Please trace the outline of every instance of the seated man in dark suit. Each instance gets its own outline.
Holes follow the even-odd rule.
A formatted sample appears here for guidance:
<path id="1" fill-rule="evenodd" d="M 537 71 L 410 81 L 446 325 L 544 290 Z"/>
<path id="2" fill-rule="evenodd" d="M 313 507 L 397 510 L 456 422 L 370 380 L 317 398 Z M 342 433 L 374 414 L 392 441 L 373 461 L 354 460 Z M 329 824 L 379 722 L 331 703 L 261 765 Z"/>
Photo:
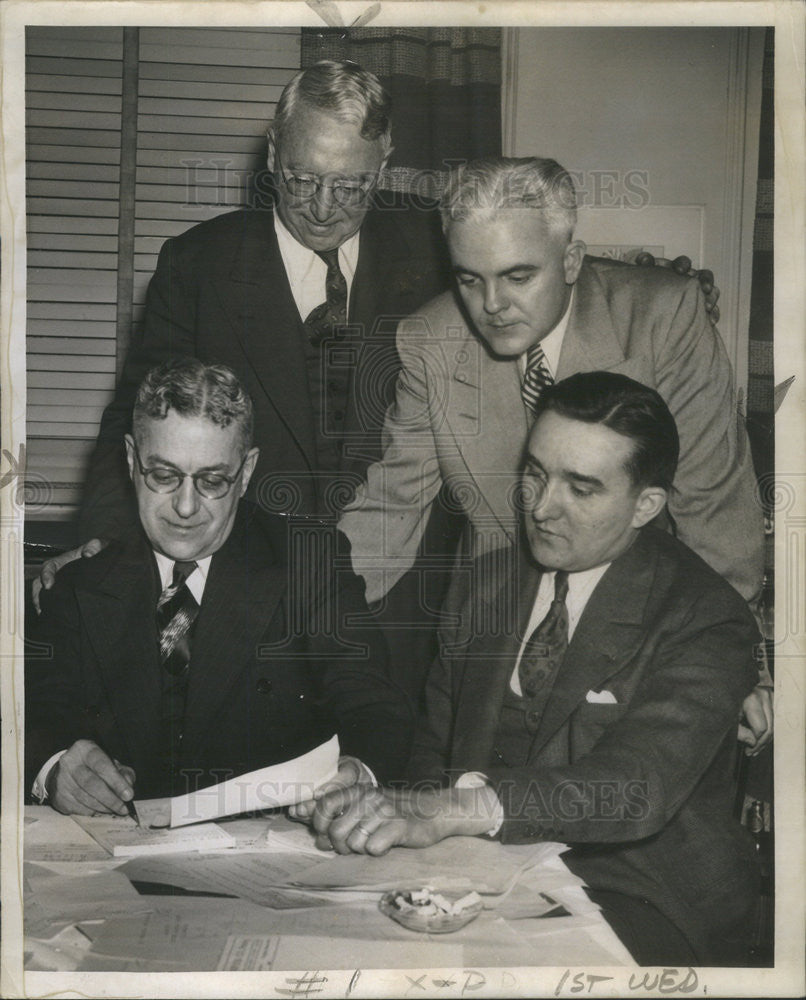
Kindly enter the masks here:
<path id="1" fill-rule="evenodd" d="M 755 895 L 752 842 L 731 814 L 731 780 L 737 752 L 735 725 L 742 701 L 756 681 L 754 618 L 737 592 L 684 544 L 650 524 L 663 509 L 675 474 L 679 445 L 675 421 L 658 393 L 618 373 L 579 373 L 543 391 L 528 444 L 522 487 L 525 551 L 506 559 L 494 552 L 479 558 L 461 625 L 444 639 L 442 654 L 429 676 L 426 709 L 415 740 L 410 791 L 366 791 L 354 786 L 322 795 L 312 815 L 315 828 L 340 852 L 383 853 L 393 845 L 425 846 L 452 835 L 498 835 L 505 842 L 556 841 L 572 845 L 565 857 L 640 964 L 741 964 Z"/>
<path id="2" fill-rule="evenodd" d="M 342 750 L 366 761 L 379 777 L 392 778 L 406 767 L 412 720 L 406 700 L 385 676 L 385 644 L 371 628 L 352 630 L 345 621 L 365 609 L 360 581 L 353 575 L 334 528 L 315 522 L 294 529 L 288 518 L 268 515 L 241 499 L 256 465 L 259 450 L 252 446 L 252 402 L 230 369 L 181 358 L 150 371 L 138 390 L 126 452 L 139 512 L 139 525 L 94 558 L 71 563 L 43 597 L 41 618 L 35 623 L 26 675 L 26 787 L 64 813 L 125 812 L 128 800 L 184 793 L 304 753 L 337 732 Z"/>

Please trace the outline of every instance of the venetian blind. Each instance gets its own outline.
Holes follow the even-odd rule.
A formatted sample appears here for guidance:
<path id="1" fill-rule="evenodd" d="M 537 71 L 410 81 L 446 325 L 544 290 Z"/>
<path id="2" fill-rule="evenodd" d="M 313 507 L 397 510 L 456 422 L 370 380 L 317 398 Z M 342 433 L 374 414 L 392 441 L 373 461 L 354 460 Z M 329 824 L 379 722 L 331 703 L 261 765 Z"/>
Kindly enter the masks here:
<path id="1" fill-rule="evenodd" d="M 116 370 L 141 319 L 146 288 L 162 242 L 200 221 L 252 202 L 255 176 L 265 157 L 265 131 L 283 87 L 299 67 L 299 29 L 142 28 L 125 30 L 128 71 L 124 70 L 124 28 L 29 27 L 27 35 L 28 275 L 28 471 L 38 480 L 44 477 L 52 486 L 46 516 L 68 516 L 75 509 L 102 412 L 114 389 Z M 134 177 L 132 197 L 125 178 Z"/>

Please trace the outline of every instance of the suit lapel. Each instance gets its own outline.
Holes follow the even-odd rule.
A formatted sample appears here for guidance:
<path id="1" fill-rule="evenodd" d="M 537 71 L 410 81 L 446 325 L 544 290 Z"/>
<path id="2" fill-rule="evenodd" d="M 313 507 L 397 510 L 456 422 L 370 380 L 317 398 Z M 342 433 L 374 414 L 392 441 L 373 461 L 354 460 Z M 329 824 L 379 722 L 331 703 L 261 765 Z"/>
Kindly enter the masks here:
<path id="1" fill-rule="evenodd" d="M 516 482 L 528 429 L 526 412 L 521 400 L 521 382 L 517 362 L 495 359 L 480 341 L 465 326 L 462 339 L 444 353 L 448 377 L 446 420 L 471 479 L 504 530 L 513 541 L 517 536 L 517 518 L 512 505 L 512 489 Z"/>
<path id="2" fill-rule="evenodd" d="M 242 240 L 230 272 L 219 279 L 219 294 L 224 312 L 232 319 L 234 333 L 266 394 L 309 463 L 315 464 L 315 434 L 302 338 L 304 333 L 277 242 L 272 211 L 256 213 L 251 225 L 245 225 Z"/>
<path id="3" fill-rule="evenodd" d="M 129 748 L 156 745 L 160 715 L 161 681 L 159 669 L 155 611 L 159 590 L 153 555 L 144 537 L 138 532 L 125 545 L 119 557 L 99 580 L 91 581 L 76 595 L 113 712 Z"/>
<path id="4" fill-rule="evenodd" d="M 576 627 L 545 709 L 532 752 L 535 756 L 586 698 L 587 691 L 599 689 L 609 677 L 628 663 L 644 639 L 643 620 L 657 565 L 657 553 L 647 535 L 641 532 L 629 549 L 610 566 L 594 590 Z"/>
<path id="5" fill-rule="evenodd" d="M 455 678 L 453 690 L 457 704 L 451 760 L 453 766 L 469 770 L 483 770 L 490 765 L 489 759 L 499 722 L 504 699 L 536 595 L 540 574 L 531 562 L 513 548 L 508 552 L 515 560 L 500 562 L 494 588 L 487 579 L 479 583 L 485 590 L 478 605 L 481 617 L 474 625 L 475 637 L 468 648 L 461 677 Z"/>
<path id="6" fill-rule="evenodd" d="M 268 546 L 261 543 L 260 528 L 256 527 L 250 539 L 243 517 L 239 514 L 239 520 L 226 544 L 213 556 L 193 637 L 183 754 L 191 760 L 214 722 L 215 716 L 239 677 L 257 658 L 259 644 L 287 587 L 287 570 L 275 561 Z"/>

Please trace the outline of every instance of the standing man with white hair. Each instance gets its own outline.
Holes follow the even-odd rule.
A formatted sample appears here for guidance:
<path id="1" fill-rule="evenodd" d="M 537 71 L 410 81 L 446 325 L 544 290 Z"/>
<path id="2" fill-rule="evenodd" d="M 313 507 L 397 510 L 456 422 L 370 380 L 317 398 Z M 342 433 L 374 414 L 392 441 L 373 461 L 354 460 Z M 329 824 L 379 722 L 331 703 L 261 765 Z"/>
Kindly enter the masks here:
<path id="1" fill-rule="evenodd" d="M 369 466 L 367 478 L 339 524 L 351 540 L 354 565 L 367 581 L 367 600 L 378 600 L 411 565 L 434 499 L 444 483 L 470 519 L 469 551 L 472 556 L 507 546 L 515 539 L 518 519 L 517 474 L 537 401 L 544 386 L 580 371 L 602 370 L 622 373 L 658 391 L 674 416 L 680 435 L 680 462 L 668 503 L 669 519 L 678 536 L 750 601 L 759 594 L 763 571 L 763 530 L 747 436 L 738 411 L 730 364 L 720 337 L 709 321 L 699 283 L 663 268 L 636 268 L 617 261 L 586 257 L 584 243 L 574 238 L 577 196 L 569 173 L 552 159 L 499 159 L 474 162 L 453 171 L 442 202 L 442 218 L 459 294 L 443 294 L 398 328 L 398 348 L 403 365 L 384 429 L 386 448 L 382 461 Z M 772 734 L 770 691 L 754 691 L 744 706 L 749 726 L 741 731 L 753 752 L 760 750 Z"/>

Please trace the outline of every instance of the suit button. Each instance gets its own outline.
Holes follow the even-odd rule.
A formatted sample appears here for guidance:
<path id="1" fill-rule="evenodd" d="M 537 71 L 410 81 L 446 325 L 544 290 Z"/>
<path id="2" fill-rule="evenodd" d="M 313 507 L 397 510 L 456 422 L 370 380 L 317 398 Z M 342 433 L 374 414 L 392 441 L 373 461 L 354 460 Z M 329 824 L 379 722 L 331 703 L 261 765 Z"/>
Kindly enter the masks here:
<path id="1" fill-rule="evenodd" d="M 86 710 L 87 715 L 92 719 L 97 719 L 101 715 L 100 710 L 97 705 L 89 705 Z"/>
<path id="2" fill-rule="evenodd" d="M 271 681 L 266 678 L 261 678 L 257 681 L 256 688 L 257 692 L 263 695 L 267 694 L 271 691 L 272 687 Z"/>
<path id="3" fill-rule="evenodd" d="M 537 711 L 531 710 L 526 713 L 526 718 L 527 724 L 532 725 L 537 725 L 539 722 L 541 717 L 541 713 Z"/>

